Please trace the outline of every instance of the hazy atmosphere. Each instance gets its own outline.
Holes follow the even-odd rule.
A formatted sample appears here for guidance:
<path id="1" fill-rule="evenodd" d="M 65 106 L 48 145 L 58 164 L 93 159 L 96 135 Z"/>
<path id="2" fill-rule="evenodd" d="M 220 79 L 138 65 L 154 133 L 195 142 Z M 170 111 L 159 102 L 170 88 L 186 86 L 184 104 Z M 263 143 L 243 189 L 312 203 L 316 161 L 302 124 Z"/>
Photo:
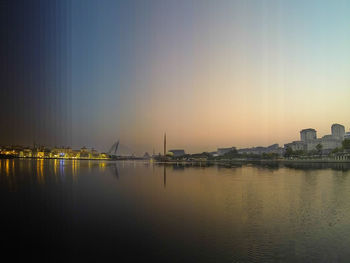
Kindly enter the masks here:
<path id="1" fill-rule="evenodd" d="M 0 221 L 3 258 L 40 262 L 132 262 L 269 263 L 350 262 L 350 0 L 0 0 Z"/>
<path id="2" fill-rule="evenodd" d="M 41 79 L 41 84 L 35 85 L 35 75 L 31 74 L 30 81 L 15 81 L 6 74 L 6 87 L 1 95 L 3 101 L 1 118 L 3 122 L 11 114 L 11 125 L 6 125 L 1 130 L 2 143 L 39 143 L 71 145 L 75 147 L 90 146 L 105 151 L 117 139 L 137 153 L 161 151 L 163 134 L 167 133 L 169 148 L 185 148 L 189 152 L 209 151 L 224 146 L 244 147 L 277 143 L 281 144 L 298 139 L 300 129 L 311 127 L 317 129 L 319 135 L 329 134 L 331 123 L 342 123 L 348 132 L 350 125 L 348 119 L 350 111 L 350 1 L 342 1 L 108 1 L 75 0 L 71 1 L 52 1 L 55 5 L 45 5 L 43 1 L 35 1 L 27 7 L 35 12 L 29 13 L 17 8 L 18 1 L 5 7 L 18 15 L 5 20 L 8 26 L 3 34 L 7 34 L 9 39 L 16 39 L 24 31 L 28 32 L 26 46 L 5 44 L 2 50 L 8 59 L 22 65 L 22 72 L 34 71 L 38 66 L 37 79 Z M 13 55 L 24 48 L 35 55 L 34 50 L 39 50 L 41 63 L 34 66 L 33 59 Z M 49 22 L 40 28 L 35 25 L 36 12 Z M 24 134 L 12 131 L 30 126 L 32 131 Z M 38 110 L 25 111 L 27 103 L 35 104 Z M 32 99 L 28 102 L 28 83 L 30 83 Z M 10 66 L 2 62 L 2 68 Z"/>

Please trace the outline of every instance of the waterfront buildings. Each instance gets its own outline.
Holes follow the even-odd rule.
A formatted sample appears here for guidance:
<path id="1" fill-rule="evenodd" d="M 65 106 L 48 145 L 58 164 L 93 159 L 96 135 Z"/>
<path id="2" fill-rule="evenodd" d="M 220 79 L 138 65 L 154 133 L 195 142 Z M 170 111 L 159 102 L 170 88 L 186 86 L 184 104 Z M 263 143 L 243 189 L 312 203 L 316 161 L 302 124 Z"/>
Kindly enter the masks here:
<path id="1" fill-rule="evenodd" d="M 294 151 L 300 151 L 301 154 L 308 152 L 320 154 L 339 153 L 344 139 L 350 139 L 350 132 L 345 132 L 344 126 L 340 124 L 333 124 L 331 127 L 331 134 L 318 138 L 317 137 L 317 131 L 311 128 L 300 130 L 300 140 L 285 144 L 283 149 L 277 143 L 266 147 L 259 146 L 257 147 L 237 149 L 234 147 L 222 148 L 218 148 L 216 152 L 197 154 L 191 156 L 201 156 L 197 158 L 202 158 L 202 155 L 209 156 L 208 158 L 222 156 L 232 151 L 233 154 L 250 155 L 277 154 L 280 156 L 284 154 L 286 149 L 289 148 Z M 26 147 L 22 146 L 4 146 L 0 147 L 0 157 L 40 158 L 56 158 L 79 159 L 117 159 L 120 157 L 125 158 L 135 159 L 135 156 L 118 156 L 116 155 L 119 143 L 119 139 L 116 143 L 114 143 L 108 153 L 100 153 L 94 149 L 90 149 L 83 147 L 80 149 L 73 149 L 69 147 L 54 147 L 52 148 L 41 146 Z M 188 157 L 184 149 L 174 149 L 167 151 L 166 144 L 167 144 L 165 133 L 163 144 L 164 155 L 156 155 L 154 150 L 151 158 L 165 160 L 184 156 L 186 158 Z M 150 159 L 151 157 L 147 152 L 143 157 L 145 159 Z M 340 148 L 333 152 L 332 152 L 335 148 Z"/>
<path id="2" fill-rule="evenodd" d="M 344 139 L 345 131 L 345 127 L 343 125 L 337 124 L 333 124 L 331 128 L 332 136 L 338 139 L 342 140 Z"/>
<path id="3" fill-rule="evenodd" d="M 235 147 L 232 147 L 228 148 L 218 148 L 217 151 L 217 155 L 220 156 L 221 156 L 231 151 L 236 151 L 236 148 Z"/>
<path id="4" fill-rule="evenodd" d="M 169 153 L 171 153 L 173 157 L 180 157 L 186 155 L 185 150 L 181 149 L 172 149 L 174 150 L 169 150 Z"/>
<path id="5" fill-rule="evenodd" d="M 334 149 L 342 146 L 342 142 L 345 137 L 345 126 L 338 124 L 333 124 L 331 127 L 331 135 L 326 135 L 321 138 L 317 138 L 317 134 L 316 130 L 311 128 L 300 131 L 300 141 L 295 141 L 291 143 L 285 144 L 285 149 L 289 147 L 294 151 L 307 151 L 307 152 L 316 150 L 319 146 L 317 145 L 321 145 L 321 150 L 322 148 L 323 153 L 329 153 Z"/>
<path id="6" fill-rule="evenodd" d="M 306 149 L 306 143 L 303 141 L 293 141 L 293 142 L 285 144 L 284 147 L 285 149 L 290 148 L 294 151 L 305 151 Z"/>
<path id="7" fill-rule="evenodd" d="M 239 148 L 238 153 L 243 154 L 255 154 L 260 155 L 266 153 L 274 153 L 280 155 L 284 154 L 283 153 L 283 148 L 278 146 L 280 145 L 278 144 L 274 144 L 267 147 L 257 146 L 259 147 L 246 148 L 240 149 Z"/>
<path id="8" fill-rule="evenodd" d="M 304 129 L 300 131 L 300 135 L 301 141 L 305 142 L 309 142 L 317 139 L 317 133 L 315 129 L 308 128 L 310 129 Z"/>
<path id="9" fill-rule="evenodd" d="M 110 157 L 109 155 L 104 153 L 100 153 L 94 149 L 89 149 L 85 147 L 78 149 L 74 150 L 69 147 L 55 147 L 51 148 L 42 146 L 27 147 L 19 146 L 3 146 L 0 150 L 0 154 L 4 156 L 8 156 L 24 158 L 49 158 L 72 159 L 109 159 Z"/>

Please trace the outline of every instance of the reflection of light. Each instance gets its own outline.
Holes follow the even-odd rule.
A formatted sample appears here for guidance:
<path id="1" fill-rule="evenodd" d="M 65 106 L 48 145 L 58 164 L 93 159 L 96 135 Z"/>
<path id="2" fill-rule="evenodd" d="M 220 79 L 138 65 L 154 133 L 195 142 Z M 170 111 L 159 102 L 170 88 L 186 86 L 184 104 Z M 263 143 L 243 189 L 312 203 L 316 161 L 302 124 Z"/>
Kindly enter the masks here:
<path id="1" fill-rule="evenodd" d="M 75 182 L 77 178 L 77 165 L 80 163 L 76 160 L 72 160 L 72 172 L 73 182 Z"/>
<path id="2" fill-rule="evenodd" d="M 5 172 L 8 177 L 9 174 L 9 159 L 6 159 L 5 168 Z"/>
<path id="3" fill-rule="evenodd" d="M 58 165 L 57 159 L 54 159 L 54 174 L 56 177 L 57 173 L 57 163 Z"/>
<path id="4" fill-rule="evenodd" d="M 40 184 L 44 183 L 44 179 L 43 168 L 44 160 L 42 159 L 37 159 L 37 167 L 38 183 Z"/>
<path id="5" fill-rule="evenodd" d="M 60 159 L 59 165 L 61 166 L 59 166 L 60 170 L 60 175 L 63 175 L 64 177 L 64 159 Z"/>
<path id="6" fill-rule="evenodd" d="M 105 171 L 106 163 L 104 162 L 100 162 L 99 165 L 100 169 L 103 171 Z"/>
<path id="7" fill-rule="evenodd" d="M 13 158 L 11 164 L 12 162 L 12 170 L 11 168 L 12 174 L 15 174 L 14 171 L 15 173 L 14 160 Z"/>

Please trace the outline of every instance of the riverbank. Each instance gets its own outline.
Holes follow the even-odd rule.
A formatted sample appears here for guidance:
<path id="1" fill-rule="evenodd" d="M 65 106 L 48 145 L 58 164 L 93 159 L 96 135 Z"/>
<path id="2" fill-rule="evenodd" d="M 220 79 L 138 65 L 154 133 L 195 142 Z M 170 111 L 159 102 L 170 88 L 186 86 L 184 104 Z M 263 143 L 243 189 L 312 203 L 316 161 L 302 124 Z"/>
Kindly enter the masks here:
<path id="1" fill-rule="evenodd" d="M 39 157 L 21 157 L 10 155 L 0 155 L 0 159 L 31 159 L 42 160 L 46 159 L 67 160 L 91 160 L 114 161 L 122 160 L 127 161 L 148 161 L 161 164 L 164 163 L 172 164 L 176 163 L 181 164 L 179 163 L 188 164 L 202 164 L 206 163 L 215 164 L 242 163 L 301 163 L 346 163 L 350 164 L 350 159 L 345 160 L 325 159 L 235 159 L 213 160 L 160 160 L 137 158 L 131 158 L 133 159 L 125 158 L 65 158 L 43 157 L 45 158 Z"/>
<path id="2" fill-rule="evenodd" d="M 0 155 L 0 159 L 28 159 L 43 160 L 47 159 L 54 160 L 98 160 L 111 161 L 115 159 L 110 158 L 65 158 L 47 157 L 20 157 L 12 155 Z"/>
<path id="3" fill-rule="evenodd" d="M 345 163 L 350 164 L 350 160 L 344 160 L 322 159 L 273 159 L 269 160 L 265 159 L 232 159 L 228 160 L 190 160 L 192 161 L 186 160 L 180 160 L 182 161 L 177 160 L 157 161 L 154 162 L 157 163 L 167 163 L 172 164 L 176 163 L 181 164 L 179 163 L 188 164 L 203 164 L 207 163 L 212 164 L 218 164 L 251 163 L 275 163 L 286 164 L 311 163 L 319 164 L 328 163 Z"/>

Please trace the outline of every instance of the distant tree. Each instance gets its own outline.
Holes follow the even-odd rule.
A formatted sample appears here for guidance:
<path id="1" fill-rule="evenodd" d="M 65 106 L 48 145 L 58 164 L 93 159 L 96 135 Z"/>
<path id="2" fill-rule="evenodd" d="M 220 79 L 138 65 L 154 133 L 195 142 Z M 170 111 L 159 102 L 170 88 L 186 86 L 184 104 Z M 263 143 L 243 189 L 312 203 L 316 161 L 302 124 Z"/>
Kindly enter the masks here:
<path id="1" fill-rule="evenodd" d="M 343 149 L 350 150 L 350 139 L 345 139 L 342 143 Z"/>
<path id="2" fill-rule="evenodd" d="M 263 153 L 261 156 L 262 159 L 276 159 L 280 156 L 276 153 Z"/>
<path id="3" fill-rule="evenodd" d="M 259 154 L 249 153 L 245 155 L 245 159 L 258 159 L 263 158 L 262 155 Z"/>
<path id="4" fill-rule="evenodd" d="M 293 156 L 294 156 L 298 157 L 307 155 L 308 154 L 304 151 L 302 150 L 298 150 L 293 152 Z"/>
<path id="5" fill-rule="evenodd" d="M 293 151 L 291 147 L 289 145 L 286 149 L 284 156 L 287 157 L 291 157 L 293 155 Z"/>
<path id="6" fill-rule="evenodd" d="M 310 157 L 314 156 L 320 153 L 319 152 L 317 149 L 313 149 L 315 150 L 311 150 L 307 152 L 307 155 Z"/>
<path id="7" fill-rule="evenodd" d="M 316 149 L 319 155 L 323 154 L 322 153 L 323 145 L 321 144 L 317 144 L 316 147 Z"/>
<path id="8" fill-rule="evenodd" d="M 189 155 L 189 157 L 194 158 L 205 158 L 209 159 L 213 157 L 212 154 L 211 154 L 207 152 L 201 152 L 203 153 L 198 153 Z"/>
<path id="9" fill-rule="evenodd" d="M 233 149 L 226 153 L 222 156 L 224 160 L 225 159 L 229 159 L 236 158 L 240 157 L 240 155 L 237 150 L 238 149 L 233 148 Z"/>
<path id="10" fill-rule="evenodd" d="M 213 157 L 211 153 L 205 152 L 204 153 L 203 151 L 202 156 L 209 158 L 212 158 Z"/>
<path id="11" fill-rule="evenodd" d="M 334 149 L 330 152 L 333 154 L 341 152 L 342 150 L 342 149 L 338 147 Z"/>

